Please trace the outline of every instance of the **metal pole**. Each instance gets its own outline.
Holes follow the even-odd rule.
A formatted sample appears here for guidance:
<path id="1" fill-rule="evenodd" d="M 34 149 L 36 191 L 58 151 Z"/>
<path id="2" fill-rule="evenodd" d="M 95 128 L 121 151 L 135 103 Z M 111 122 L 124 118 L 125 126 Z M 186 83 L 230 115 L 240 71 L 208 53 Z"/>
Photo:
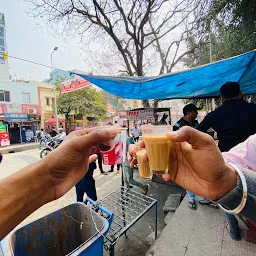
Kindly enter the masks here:
<path id="1" fill-rule="evenodd" d="M 57 109 L 56 94 L 56 86 L 54 82 L 54 70 L 53 65 L 52 56 L 55 51 L 56 50 L 54 50 L 51 55 L 51 59 L 52 75 L 52 80 L 54 95 L 54 108 L 56 123 L 56 129 L 58 132 L 58 118 Z"/>

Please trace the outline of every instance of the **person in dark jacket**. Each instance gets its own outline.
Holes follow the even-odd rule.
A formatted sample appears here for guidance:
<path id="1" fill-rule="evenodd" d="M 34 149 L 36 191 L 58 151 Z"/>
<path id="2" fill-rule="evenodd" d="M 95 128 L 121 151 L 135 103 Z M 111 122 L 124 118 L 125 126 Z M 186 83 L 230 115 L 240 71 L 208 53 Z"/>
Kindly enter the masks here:
<path id="1" fill-rule="evenodd" d="M 96 190 L 95 181 L 93 177 L 93 173 L 96 168 L 96 164 L 97 163 L 93 162 L 89 164 L 89 168 L 87 173 L 86 174 L 75 186 L 76 188 L 77 202 L 83 202 L 84 193 L 86 193 L 88 197 L 95 201 L 97 201 L 97 195 Z"/>
<path id="2" fill-rule="evenodd" d="M 53 127 L 49 133 L 51 137 L 54 137 L 58 135 L 58 134 L 55 129 L 55 127 Z"/>
<path id="3" fill-rule="evenodd" d="M 226 152 L 235 146 L 244 141 L 251 135 L 256 134 L 256 105 L 245 102 L 242 98 L 242 92 L 240 89 L 240 85 L 236 82 L 227 82 L 220 88 L 221 100 L 223 104 L 218 108 L 207 115 L 203 121 L 198 125 L 197 129 L 201 131 L 206 132 L 209 128 L 213 128 L 217 132 L 217 136 L 219 140 L 218 146 L 221 152 Z M 240 232 L 239 231 L 238 222 L 234 215 L 227 214 L 227 229 L 230 235 L 233 240 L 241 240 Z"/>
<path id="4" fill-rule="evenodd" d="M 218 108 L 207 115 L 202 122 L 198 125 L 197 129 L 201 131 L 206 132 L 209 128 L 213 128 L 217 132 L 217 136 L 219 140 L 218 146 L 221 152 L 228 152 L 231 148 L 244 141 L 252 134 L 256 133 L 256 105 L 254 104 L 248 103 L 242 100 L 242 93 L 240 89 L 240 85 L 235 82 L 227 82 L 220 88 L 221 100 L 223 104 Z"/>
<path id="5" fill-rule="evenodd" d="M 198 124 L 198 120 L 197 122 L 196 118 L 198 114 L 198 109 L 195 104 L 187 104 L 183 109 L 183 115 L 184 115 L 181 119 L 177 121 L 173 127 L 173 131 L 176 131 L 180 129 L 181 127 L 185 126 L 189 126 L 195 128 Z"/>

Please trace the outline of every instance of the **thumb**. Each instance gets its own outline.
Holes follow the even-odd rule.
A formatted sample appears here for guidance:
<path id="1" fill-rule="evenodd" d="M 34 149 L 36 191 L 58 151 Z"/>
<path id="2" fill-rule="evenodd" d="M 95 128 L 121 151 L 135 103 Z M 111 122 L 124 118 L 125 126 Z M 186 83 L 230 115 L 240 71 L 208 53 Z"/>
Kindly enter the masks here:
<path id="1" fill-rule="evenodd" d="M 96 146 L 100 144 L 114 139 L 116 136 L 118 132 L 118 130 L 116 127 L 112 126 L 108 128 L 97 129 L 85 135 L 76 138 L 75 146 L 79 151 L 83 151 L 94 146 Z"/>
<path id="2" fill-rule="evenodd" d="M 188 126 L 185 126 L 178 130 L 179 131 L 171 132 L 167 133 L 167 137 L 173 142 L 187 142 L 190 144 L 195 148 L 205 146 L 213 143 L 214 141 L 212 137 L 205 133 L 203 133 L 195 129 Z"/>

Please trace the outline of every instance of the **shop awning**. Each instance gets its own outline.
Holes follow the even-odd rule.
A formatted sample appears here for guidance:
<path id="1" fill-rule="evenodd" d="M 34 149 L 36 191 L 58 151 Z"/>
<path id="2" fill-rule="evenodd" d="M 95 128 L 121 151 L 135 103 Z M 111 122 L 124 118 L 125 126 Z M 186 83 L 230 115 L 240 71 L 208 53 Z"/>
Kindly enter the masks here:
<path id="1" fill-rule="evenodd" d="M 198 98 L 207 98 L 218 97 L 220 88 L 226 81 L 239 82 L 243 94 L 252 94 L 256 93 L 256 50 L 234 57 L 216 62 L 203 66 L 176 73 L 172 73 L 156 77 L 127 77 L 95 76 L 76 73 L 80 76 L 112 94 L 125 98 L 132 99 L 175 99 Z"/>
<path id="2" fill-rule="evenodd" d="M 52 124 L 56 124 L 56 119 L 55 118 L 51 118 L 47 120 L 46 119 L 45 124 L 49 125 Z M 65 120 L 63 119 L 58 118 L 58 123 L 65 123 Z"/>

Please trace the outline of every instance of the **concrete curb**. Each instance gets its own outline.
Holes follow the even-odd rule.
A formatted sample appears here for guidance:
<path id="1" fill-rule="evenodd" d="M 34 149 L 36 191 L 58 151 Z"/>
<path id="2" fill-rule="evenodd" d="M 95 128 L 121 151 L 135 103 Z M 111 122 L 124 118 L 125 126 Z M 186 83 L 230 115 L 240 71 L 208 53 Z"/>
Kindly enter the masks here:
<path id="1" fill-rule="evenodd" d="M 0 148 L 0 152 L 3 154 L 13 153 L 20 152 L 33 149 L 38 149 L 39 147 L 39 143 L 34 143 L 30 145 L 28 144 L 23 145 L 25 146 L 18 145 L 17 147 L 13 146 L 8 147 L 4 148 Z"/>

